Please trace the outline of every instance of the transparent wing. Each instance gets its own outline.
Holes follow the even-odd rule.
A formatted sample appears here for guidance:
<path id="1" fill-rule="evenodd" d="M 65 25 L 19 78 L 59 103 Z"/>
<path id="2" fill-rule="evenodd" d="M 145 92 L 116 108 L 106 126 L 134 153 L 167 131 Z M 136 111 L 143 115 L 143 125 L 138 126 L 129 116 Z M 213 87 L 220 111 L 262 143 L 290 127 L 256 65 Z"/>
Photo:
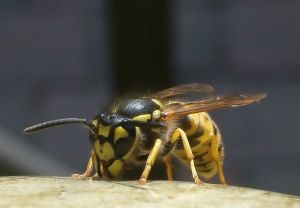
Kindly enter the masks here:
<path id="1" fill-rule="evenodd" d="M 202 93 L 210 94 L 214 92 L 214 88 L 211 86 L 207 84 L 197 83 L 191 83 L 193 84 L 182 85 L 166 89 L 156 93 L 151 96 L 152 97 L 156 98 L 163 99 L 167 98 L 184 94 L 189 93 L 195 92 Z"/>
<path id="2" fill-rule="evenodd" d="M 250 104 L 256 102 L 260 101 L 262 99 L 267 95 L 263 93 L 261 94 L 245 94 L 226 96 L 215 96 L 215 97 L 202 100 L 198 100 L 189 102 L 176 102 L 165 105 L 165 107 L 162 113 L 163 116 L 162 119 L 167 120 L 171 118 L 178 117 L 194 113 L 211 111 L 214 110 L 227 107 L 236 107 Z"/>

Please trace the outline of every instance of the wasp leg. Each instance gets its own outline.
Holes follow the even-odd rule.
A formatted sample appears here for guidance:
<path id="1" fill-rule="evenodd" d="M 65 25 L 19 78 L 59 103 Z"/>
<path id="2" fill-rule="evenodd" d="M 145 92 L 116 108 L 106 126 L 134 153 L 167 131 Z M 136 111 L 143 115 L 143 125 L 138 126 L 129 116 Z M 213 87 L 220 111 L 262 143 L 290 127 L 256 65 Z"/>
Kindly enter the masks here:
<path id="1" fill-rule="evenodd" d="M 171 156 L 165 156 L 163 159 L 166 166 L 166 169 L 167 177 L 169 181 L 173 181 L 173 171 L 172 173 L 173 168 L 172 163 Z"/>
<path id="2" fill-rule="evenodd" d="M 150 154 L 149 154 L 146 162 L 146 166 L 138 182 L 141 184 L 145 184 L 147 181 L 147 179 L 151 170 L 151 169 L 158 154 L 161 146 L 162 141 L 160 139 L 156 139 L 155 142 L 154 146 L 150 152 Z"/>
<path id="3" fill-rule="evenodd" d="M 190 165 L 192 173 L 193 178 L 195 183 L 197 184 L 201 184 L 202 182 L 199 178 L 199 177 L 196 170 L 194 162 L 194 157 L 191 148 L 189 144 L 189 142 L 185 133 L 182 129 L 178 128 L 174 131 L 174 132 L 172 136 L 171 137 L 171 143 L 173 143 L 177 140 L 181 138 L 182 140 L 183 145 L 186 153 L 187 158 L 190 162 Z"/>
<path id="4" fill-rule="evenodd" d="M 218 141 L 216 136 L 212 136 L 211 152 L 212 158 L 216 163 L 217 164 L 219 180 L 220 180 L 220 183 L 226 185 L 226 183 L 225 179 L 222 165 L 220 159 L 220 157 L 218 149 Z"/>
<path id="5" fill-rule="evenodd" d="M 73 174 L 72 177 L 91 177 L 91 174 L 94 168 L 95 164 L 95 155 L 94 151 L 91 151 L 91 155 L 88 162 L 87 167 L 84 173 L 82 174 Z M 92 177 L 94 177 L 93 175 Z"/>

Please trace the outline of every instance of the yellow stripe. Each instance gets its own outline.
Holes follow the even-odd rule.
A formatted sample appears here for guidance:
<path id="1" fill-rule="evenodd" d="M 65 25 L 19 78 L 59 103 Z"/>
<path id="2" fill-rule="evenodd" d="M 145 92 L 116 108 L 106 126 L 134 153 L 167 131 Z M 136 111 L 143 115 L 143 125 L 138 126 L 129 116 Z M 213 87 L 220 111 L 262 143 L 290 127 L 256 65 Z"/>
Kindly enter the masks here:
<path id="1" fill-rule="evenodd" d="M 109 142 L 105 142 L 102 146 L 99 141 L 100 140 L 96 140 L 94 143 L 94 149 L 96 153 L 99 158 L 99 159 L 103 160 L 108 161 L 114 158 L 114 150 L 110 143 Z"/>
<path id="2" fill-rule="evenodd" d="M 160 108 L 160 110 L 163 109 L 163 105 L 159 100 L 155 99 L 151 99 L 153 102 L 157 104 Z"/>
<path id="3" fill-rule="evenodd" d="M 187 136 L 191 136 L 192 135 L 196 132 L 199 127 L 199 124 L 200 120 L 199 113 L 195 113 L 197 114 L 192 114 L 188 115 L 189 121 L 190 123 L 191 121 L 191 128 L 186 131 Z"/>
<path id="4" fill-rule="evenodd" d="M 199 160 L 195 159 L 195 164 L 196 166 L 200 166 L 208 162 L 210 162 L 207 164 L 211 164 L 209 163 L 213 162 L 210 154 L 208 154 L 210 153 L 206 154 L 200 158 L 202 158 L 202 160 Z"/>
<path id="5" fill-rule="evenodd" d="M 200 113 L 200 119 L 202 126 L 204 130 L 204 134 L 213 134 L 213 125 L 212 121 L 213 122 L 207 113 Z"/>
<path id="6" fill-rule="evenodd" d="M 200 153 L 199 154 L 206 152 L 208 148 L 209 147 L 202 144 L 199 143 L 199 144 L 193 147 L 192 146 L 192 151 L 196 153 Z"/>
<path id="7" fill-rule="evenodd" d="M 144 115 L 140 115 L 133 118 L 133 120 L 142 121 L 147 122 L 145 121 L 150 121 L 151 119 L 151 114 L 142 114 Z"/>
<path id="8" fill-rule="evenodd" d="M 96 140 L 93 145 L 94 146 L 94 150 L 99 158 L 100 154 L 100 148 L 102 152 L 102 146 L 100 144 L 99 140 Z"/>
<path id="9" fill-rule="evenodd" d="M 109 142 L 105 142 L 103 145 L 103 152 L 102 154 L 105 161 L 108 161 L 114 158 L 114 150 L 112 146 Z"/>
<path id="10" fill-rule="evenodd" d="M 111 126 L 104 126 L 100 124 L 99 127 L 99 129 L 98 134 L 104 136 L 104 137 L 108 137 L 108 136 L 110 132 Z"/>
<path id="11" fill-rule="evenodd" d="M 199 141 L 204 144 L 208 142 L 208 140 L 211 140 L 211 137 L 214 135 L 213 130 L 213 125 L 212 121 L 207 113 L 200 113 L 200 121 L 202 125 L 203 131 L 203 135 L 199 137 Z M 207 120 L 205 119 L 208 118 Z"/>
<path id="12" fill-rule="evenodd" d="M 120 160 L 115 160 L 107 169 L 112 177 L 117 177 L 120 173 L 123 167 L 123 162 Z"/>
<path id="13" fill-rule="evenodd" d="M 141 137 L 142 136 L 141 131 L 139 127 L 135 127 L 136 133 L 135 137 L 135 141 L 128 153 L 124 156 L 123 157 L 124 161 L 128 160 L 132 155 L 133 151 L 136 149 L 138 142 Z"/>
<path id="14" fill-rule="evenodd" d="M 120 126 L 121 127 L 117 127 L 114 132 L 114 144 L 116 144 L 116 143 L 120 138 L 124 138 L 128 137 L 129 134 L 128 133 L 124 128 Z"/>
<path id="15" fill-rule="evenodd" d="M 215 162 L 213 161 L 212 160 L 211 166 L 212 170 L 209 172 L 201 172 L 201 170 L 197 170 L 197 166 L 196 169 L 198 174 L 206 179 L 210 179 L 211 178 L 216 174 L 218 169 L 217 170 L 217 166 Z"/>

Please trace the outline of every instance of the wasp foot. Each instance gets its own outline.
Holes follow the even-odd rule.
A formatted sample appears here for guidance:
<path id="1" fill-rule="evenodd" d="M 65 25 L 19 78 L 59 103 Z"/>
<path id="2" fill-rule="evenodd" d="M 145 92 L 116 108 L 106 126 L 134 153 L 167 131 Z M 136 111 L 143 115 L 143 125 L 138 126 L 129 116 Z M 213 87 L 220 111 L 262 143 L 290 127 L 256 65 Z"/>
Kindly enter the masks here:
<path id="1" fill-rule="evenodd" d="M 141 177 L 138 181 L 137 180 L 138 184 L 142 185 L 146 184 L 147 180 L 147 179 L 142 177 L 142 179 Z"/>

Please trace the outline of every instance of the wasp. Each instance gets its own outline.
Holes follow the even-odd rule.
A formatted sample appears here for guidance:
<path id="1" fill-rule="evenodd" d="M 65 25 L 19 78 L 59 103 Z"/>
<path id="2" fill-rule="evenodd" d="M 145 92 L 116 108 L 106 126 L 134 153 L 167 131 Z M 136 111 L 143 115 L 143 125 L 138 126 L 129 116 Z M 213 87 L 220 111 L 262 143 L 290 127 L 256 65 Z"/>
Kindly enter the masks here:
<path id="1" fill-rule="evenodd" d="M 226 184 L 222 166 L 224 157 L 224 147 L 219 129 L 207 112 L 221 108 L 242 106 L 257 102 L 264 98 L 267 94 L 242 94 L 226 96 L 215 96 L 213 87 L 206 84 L 194 83 L 166 89 L 148 96 L 138 98 L 126 99 L 116 105 L 108 112 L 103 113 L 96 116 L 91 120 L 79 118 L 66 118 L 49 121 L 32 126 L 24 129 L 24 133 L 32 133 L 47 128 L 60 125 L 69 124 L 80 123 L 88 129 L 89 135 L 89 139 L 92 145 L 91 153 L 86 170 L 82 175 L 75 174 L 76 176 L 85 177 L 90 177 L 95 176 L 107 178 L 117 178 L 121 176 L 124 170 L 133 165 L 137 165 L 141 163 L 145 164 L 144 169 L 139 179 L 139 183 L 143 184 L 147 182 L 152 167 L 156 159 L 163 160 L 166 166 L 167 179 L 173 180 L 172 167 L 172 155 L 190 167 L 194 182 L 198 184 L 202 183 L 202 179 L 208 180 L 218 173 L 218 176 L 221 184 Z M 207 94 L 204 98 L 185 101 L 177 99 L 189 93 Z"/>

